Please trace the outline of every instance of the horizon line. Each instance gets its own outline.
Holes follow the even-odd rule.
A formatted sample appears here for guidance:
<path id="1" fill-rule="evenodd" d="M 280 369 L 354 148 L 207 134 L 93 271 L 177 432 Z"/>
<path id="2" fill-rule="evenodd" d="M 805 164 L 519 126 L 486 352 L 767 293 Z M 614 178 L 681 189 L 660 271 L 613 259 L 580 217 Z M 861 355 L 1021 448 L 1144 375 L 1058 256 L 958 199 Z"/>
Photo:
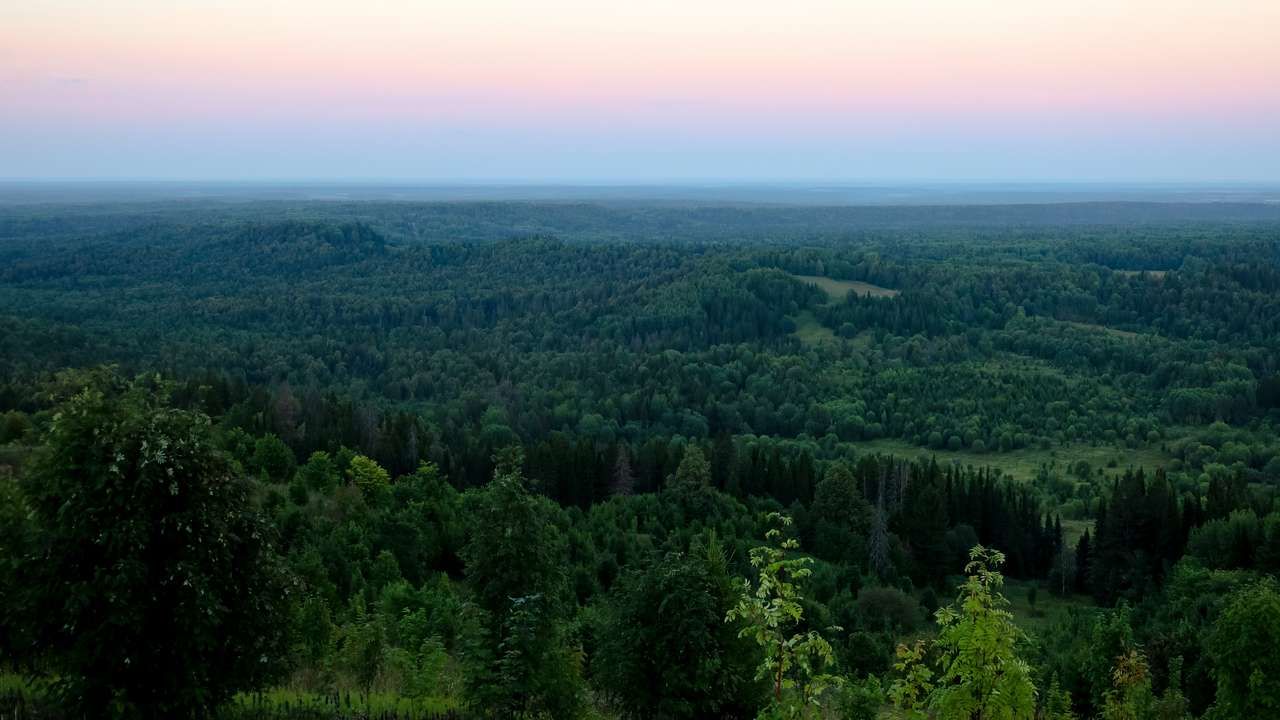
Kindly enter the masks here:
<path id="1" fill-rule="evenodd" d="M 713 187 L 830 187 L 854 188 L 903 187 L 929 185 L 945 186 L 982 185 L 1135 186 L 1158 187 L 1194 186 L 1280 186 L 1280 179 L 1243 179 L 1221 178 L 1192 179 L 1096 178 L 1025 178 L 1003 177 L 949 178 L 823 178 L 801 179 L 767 178 L 681 178 L 661 179 L 639 178 L 475 178 L 340 177 L 332 176 L 261 178 L 203 177 L 87 176 L 49 177 L 13 176 L 0 178 L 0 183 L 9 184 L 180 184 L 305 185 L 383 185 L 415 187 L 590 187 L 613 188 Z"/>

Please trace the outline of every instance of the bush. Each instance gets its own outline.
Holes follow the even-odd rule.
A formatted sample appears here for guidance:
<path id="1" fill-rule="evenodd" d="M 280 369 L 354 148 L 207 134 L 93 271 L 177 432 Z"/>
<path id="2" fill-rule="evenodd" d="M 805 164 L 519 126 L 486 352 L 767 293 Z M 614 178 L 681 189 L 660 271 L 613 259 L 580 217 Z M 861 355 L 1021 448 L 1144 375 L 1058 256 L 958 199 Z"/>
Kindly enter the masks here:
<path id="1" fill-rule="evenodd" d="M 921 624 L 922 614 L 920 604 L 909 594 L 897 588 L 887 587 L 866 587 L 859 591 L 856 602 L 856 606 L 864 627 L 874 630 L 887 631 L 911 632 Z"/>

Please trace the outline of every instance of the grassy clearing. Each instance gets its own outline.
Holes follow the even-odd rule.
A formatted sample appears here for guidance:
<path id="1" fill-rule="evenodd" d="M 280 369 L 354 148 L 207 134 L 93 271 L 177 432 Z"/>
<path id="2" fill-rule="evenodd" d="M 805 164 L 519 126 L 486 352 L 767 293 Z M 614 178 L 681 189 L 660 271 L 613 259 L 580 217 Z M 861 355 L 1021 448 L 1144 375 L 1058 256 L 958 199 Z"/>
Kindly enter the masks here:
<path id="1" fill-rule="evenodd" d="M 1004 474 L 1020 480 L 1032 480 L 1041 466 L 1053 463 L 1064 470 L 1080 460 L 1085 460 L 1094 468 L 1109 468 L 1114 460 L 1114 470 L 1143 467 L 1149 470 L 1167 466 L 1174 459 L 1156 447 L 1143 447 L 1132 449 L 1080 444 L 1069 444 L 1046 450 L 1026 448 L 1003 453 L 996 452 L 974 453 L 966 450 L 954 451 L 923 448 L 897 439 L 881 439 L 872 441 L 854 443 L 860 452 L 890 454 L 906 458 L 925 457 L 936 457 L 939 463 L 957 463 L 961 465 L 988 466 L 1001 470 Z"/>
<path id="2" fill-rule="evenodd" d="M 246 693 L 236 696 L 227 713 L 241 712 L 254 717 L 255 713 L 291 709 L 319 710 L 340 713 L 356 714 L 361 717 L 376 715 L 408 720 L 444 717 L 459 709 L 455 700 L 444 698 L 409 698 L 390 693 L 375 692 L 365 695 L 355 692 L 346 692 L 327 695 L 280 688 L 257 693 Z"/>
<path id="3" fill-rule="evenodd" d="M 214 716 L 220 720 L 350 720 L 375 717 L 387 720 L 450 720 L 461 717 L 459 703 L 453 698 L 408 698 L 389 693 L 376 692 L 366 695 L 355 692 L 322 694 L 277 688 L 260 692 L 239 694 L 226 705 L 218 709 Z M 11 717 L 24 718 L 62 717 L 56 710 L 56 704 L 48 694 L 43 684 L 13 673 L 2 673 L 0 677 L 0 719 Z M 9 716 L 6 712 L 23 713 Z"/>
<path id="4" fill-rule="evenodd" d="M 828 277 L 804 275 L 792 275 L 798 279 L 816 285 L 827 294 L 829 304 L 843 300 L 850 291 L 862 296 L 879 297 L 892 297 L 897 295 L 900 291 L 857 281 L 836 280 Z M 838 340 L 832 329 L 821 325 L 811 311 L 805 310 L 791 318 L 797 327 L 793 333 L 803 344 L 811 346 Z"/>
<path id="5" fill-rule="evenodd" d="M 6 672 L 0 674 L 0 696 L 25 699 L 29 701 L 33 699 L 43 698 L 43 689 L 33 684 L 25 677 L 16 673 Z"/>
<path id="6" fill-rule="evenodd" d="M 822 276 L 802 275 L 794 275 L 797 279 L 816 285 L 828 295 L 829 301 L 833 302 L 843 300 L 851 290 L 860 296 L 881 297 L 893 297 L 899 294 L 898 290 L 886 288 L 859 281 L 838 280 Z"/>
<path id="7" fill-rule="evenodd" d="M 1097 607 L 1092 598 L 1086 595 L 1071 595 L 1060 597 L 1053 595 L 1038 583 L 1027 581 L 1007 580 L 1004 593 L 1010 601 L 1010 609 L 1013 613 L 1015 621 L 1023 630 L 1034 633 L 1042 632 L 1051 626 L 1057 618 L 1065 614 L 1072 608 L 1092 608 Z M 1029 599 L 1029 591 L 1032 586 L 1037 587 L 1034 606 Z"/>
<path id="8" fill-rule="evenodd" d="M 825 342 L 833 341 L 837 339 L 833 331 L 820 323 L 810 310 L 804 310 L 793 318 L 796 328 L 793 334 L 803 343 L 807 345 L 815 345 Z"/>
<path id="9" fill-rule="evenodd" d="M 1064 541 L 1068 547 L 1074 548 L 1077 543 L 1086 530 L 1093 532 L 1095 522 L 1091 519 L 1062 519 Z"/>
<path id="10" fill-rule="evenodd" d="M 1103 332 L 1120 338 L 1133 339 L 1139 337 L 1139 333 L 1117 329 L 1102 325 L 1071 321 L 1061 321 L 1065 324 L 1080 329 L 1099 332 Z"/>

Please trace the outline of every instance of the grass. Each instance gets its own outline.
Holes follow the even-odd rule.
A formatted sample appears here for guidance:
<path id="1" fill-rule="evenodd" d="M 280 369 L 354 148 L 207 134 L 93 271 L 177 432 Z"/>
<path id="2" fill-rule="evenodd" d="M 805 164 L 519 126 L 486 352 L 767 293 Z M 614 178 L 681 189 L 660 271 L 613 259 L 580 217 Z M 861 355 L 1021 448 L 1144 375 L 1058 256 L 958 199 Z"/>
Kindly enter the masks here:
<path id="1" fill-rule="evenodd" d="M 1004 595 L 1010 602 L 1010 610 L 1014 615 L 1014 622 L 1025 631 L 1035 633 L 1042 632 L 1050 627 L 1058 617 L 1064 615 L 1072 608 L 1092 608 L 1096 606 L 1092 598 L 1086 595 L 1055 596 L 1037 582 L 1012 580 L 1006 580 Z M 1037 587 L 1036 600 L 1033 606 L 1029 601 L 1028 592 L 1032 586 Z"/>
<path id="2" fill-rule="evenodd" d="M 828 277 L 805 275 L 793 275 L 796 279 L 816 285 L 826 293 L 829 303 L 843 300 L 851 291 L 863 296 L 882 297 L 892 297 L 898 295 L 900 291 L 858 281 L 836 280 Z M 836 336 L 831 329 L 821 325 L 811 311 L 804 310 L 791 318 L 797 327 L 793 333 L 804 345 L 813 346 L 836 340 Z"/>
<path id="3" fill-rule="evenodd" d="M 282 688 L 278 688 L 256 693 L 239 694 L 232 702 L 231 715 L 242 714 L 246 717 L 254 717 L 256 713 L 284 710 L 318 710 L 351 714 L 358 717 L 383 716 L 406 720 L 415 720 L 445 716 L 458 710 L 456 702 L 442 698 L 408 698 L 391 693 L 375 692 L 365 695 L 354 692 L 345 692 L 327 695 Z"/>
<path id="4" fill-rule="evenodd" d="M 1063 537 L 1067 547 L 1074 548 L 1077 543 L 1086 530 L 1092 532 L 1094 528 L 1094 521 L 1091 519 L 1062 519 Z"/>
<path id="5" fill-rule="evenodd" d="M 838 280 L 822 276 L 802 275 L 792 275 L 798 279 L 816 285 L 828 295 L 829 301 L 842 301 L 850 291 L 862 296 L 881 297 L 893 297 L 899 294 L 898 290 L 886 288 L 859 281 Z"/>
<path id="6" fill-rule="evenodd" d="M 460 708 L 455 700 L 446 698 L 408 698 L 389 693 L 374 692 L 366 696 L 355 692 L 343 692 L 327 695 L 280 688 L 254 693 L 241 693 L 225 706 L 218 709 L 216 716 L 221 720 L 338 720 L 362 718 L 378 718 L 384 720 L 446 720 L 459 717 Z M 12 717 L 32 719 L 61 717 L 42 685 L 15 673 L 0 673 L 0 720 Z"/>
<path id="7" fill-rule="evenodd" d="M 836 340 L 836 336 L 831 329 L 821 325 L 811 311 L 805 309 L 793 318 L 795 325 L 794 335 L 803 343 L 807 345 L 817 345 L 821 343 Z"/>
<path id="8" fill-rule="evenodd" d="M 0 674 L 0 695 L 14 695 L 26 698 L 38 697 L 42 695 L 41 689 L 35 686 L 25 677 L 16 673 L 6 672 Z"/>
<path id="9" fill-rule="evenodd" d="M 957 463 L 961 465 L 986 466 L 1001 470 L 1005 475 L 1024 481 L 1033 479 L 1042 465 L 1053 463 L 1064 471 L 1072 464 L 1084 459 L 1094 468 L 1106 468 L 1114 461 L 1116 470 L 1123 470 L 1129 467 L 1144 467 L 1149 470 L 1168 465 L 1174 458 L 1153 446 L 1133 449 L 1081 444 L 1068 444 L 1045 450 L 1037 448 L 1025 448 L 1002 453 L 998 452 L 975 453 L 967 450 L 954 451 L 923 448 L 898 439 L 880 439 L 853 444 L 861 452 L 889 454 L 906 458 L 936 457 L 939 463 Z"/>
<path id="10" fill-rule="evenodd" d="M 1093 331 L 1102 332 L 1118 337 L 1128 339 L 1134 339 L 1141 335 L 1135 332 L 1122 330 L 1102 325 L 1072 321 L 1061 321 L 1066 324 L 1076 328 Z"/>

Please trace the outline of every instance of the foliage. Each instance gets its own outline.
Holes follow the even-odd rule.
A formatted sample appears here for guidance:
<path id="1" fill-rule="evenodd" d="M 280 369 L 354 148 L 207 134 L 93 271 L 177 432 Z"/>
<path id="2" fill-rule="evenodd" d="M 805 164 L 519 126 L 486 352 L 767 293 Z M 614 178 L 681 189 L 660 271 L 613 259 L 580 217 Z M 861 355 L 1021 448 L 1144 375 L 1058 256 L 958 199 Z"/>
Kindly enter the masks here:
<path id="1" fill-rule="evenodd" d="M 853 472 L 845 462 L 833 462 L 815 488 L 812 510 L 814 527 L 813 532 L 815 553 L 824 559 L 864 567 L 868 552 L 866 539 L 870 532 L 872 509 L 859 488 Z"/>
<path id="2" fill-rule="evenodd" d="M 1149 716 L 1154 700 L 1146 657 L 1138 650 L 1132 649 L 1117 657 L 1112 675 L 1113 687 L 1106 692 L 1101 716 L 1105 720 L 1136 720 Z"/>
<path id="3" fill-rule="evenodd" d="M 1267 579 L 1236 593 L 1228 602 L 1206 639 L 1206 645 L 1215 665 L 1214 675 L 1217 681 L 1217 700 L 1212 712 L 1214 718 L 1267 717 L 1280 711 L 1280 656 L 1276 652 L 1280 638 L 1280 593 L 1273 579 Z"/>
<path id="4" fill-rule="evenodd" d="M 765 654 L 757 673 L 757 679 L 768 680 L 771 686 L 770 703 L 757 717 L 768 718 L 801 718 L 816 717 L 828 689 L 839 687 L 844 680 L 826 670 L 834 661 L 834 653 L 829 643 L 815 630 L 797 631 L 803 620 L 802 598 L 797 584 L 812 575 L 812 558 L 788 556 L 800 546 L 795 539 L 784 535 L 792 520 L 781 513 L 770 513 L 766 519 L 771 526 L 764 535 L 768 543 L 750 550 L 751 565 L 759 572 L 755 588 L 746 580 L 742 596 L 726 615 L 726 622 L 740 621 L 743 626 L 738 636 L 752 638 Z"/>
<path id="5" fill-rule="evenodd" d="M 730 575 L 726 557 L 715 536 L 696 542 L 687 553 L 672 552 L 625 573 L 609 592 L 599 631 L 592 667 L 595 685 L 612 697 L 619 713 L 627 717 L 694 718 L 748 714 L 760 694 L 751 680 L 760 659 L 749 640 L 740 637 L 738 624 L 723 621 L 738 599 L 738 582 Z"/>
<path id="6" fill-rule="evenodd" d="M 566 716 L 603 709 L 640 716 L 734 716 L 802 712 L 806 681 L 841 672 L 846 681 L 821 693 L 823 716 L 874 717 L 887 695 L 879 680 L 903 641 L 894 694 L 912 712 L 941 712 L 933 701 L 990 679 L 973 670 L 962 683 L 959 636 L 987 626 L 984 642 L 1008 648 L 997 590 L 981 624 L 958 608 L 935 642 L 926 619 L 975 544 L 1001 551 L 1000 573 L 1054 594 L 1016 597 L 1020 621 L 1036 634 L 1012 645 L 1034 668 L 1042 717 L 1128 712 L 1169 720 L 1246 698 L 1233 678 L 1255 676 L 1263 699 L 1273 653 L 1239 626 L 1268 626 L 1238 603 L 1260 579 L 1280 571 L 1280 364 L 1280 299 L 1275 209 L 1221 204 L 907 208 L 849 208 L 567 203 L 208 203 L 0 207 L 0 647 L 4 663 L 76 695 L 168 681 L 196 694 L 205 670 L 222 678 L 201 702 L 280 677 L 269 697 L 329 713 L 435 711 Z M 767 644 L 722 619 L 744 601 L 733 577 L 767 572 L 750 565 L 762 515 L 786 511 L 811 559 L 783 547 L 772 594 L 747 598 Z M 93 422 L 60 411 L 87 381 L 57 372 L 106 362 L 173 377 L 164 401 L 148 381 L 103 380 Z M 167 548 L 183 556 L 182 572 L 212 589 L 171 613 L 185 589 L 145 596 Z M 791 658 L 782 708 L 753 670 Z M 57 621 L 107 613 L 121 619 L 106 638 Z M 1143 680 L 1116 689 L 1115 661 L 1144 655 Z M 194 439 L 188 455 L 152 464 L 152 442 Z M 218 497 L 170 516 L 169 505 L 199 493 Z M 831 658 L 819 652 L 813 630 L 833 626 Z M 113 476 L 105 445 L 121 446 L 125 470 Z M 71 606 L 69 592 L 103 602 Z M 238 667 L 265 653 L 267 668 Z M 300 592 L 277 592 L 290 574 Z M 224 710 L 246 714 L 243 695 Z"/>
<path id="7" fill-rule="evenodd" d="M 56 670 L 58 692 L 68 704 L 96 714 L 180 717 L 202 715 L 238 690 L 255 688 L 273 677 L 285 658 L 285 607 L 290 590 L 270 542 L 271 532 L 249 504 L 250 484 L 234 476 L 225 458 L 214 448 L 207 416 L 166 406 L 164 391 L 145 379 L 126 381 L 106 371 L 63 379 L 75 392 L 58 405 L 45 438 L 47 448 L 23 483 L 35 523 L 33 546 L 17 567 L 18 595 L 7 609 L 26 608 L 31 644 L 22 650 L 36 653 Z"/>
<path id="8" fill-rule="evenodd" d="M 579 661 L 567 642 L 562 621 L 566 610 L 565 544 L 556 523 L 557 509 L 547 500 L 530 493 L 513 463 L 501 464 L 490 485 L 465 499 L 469 538 L 462 551 L 467 580 L 477 603 L 470 615 L 470 635 L 464 659 L 469 666 L 466 691 L 470 706 L 483 714 L 501 716 L 547 713 L 554 717 L 571 717 L 578 712 L 581 691 Z"/>
<path id="9" fill-rule="evenodd" d="M 926 717 L 932 712 L 942 719 L 1016 720 L 1033 718 L 1036 707 L 1036 691 L 1031 679 L 1031 668 L 1018 654 L 1016 645 L 1022 637 L 1007 608 L 1008 602 L 1000 593 L 1004 577 L 998 572 L 1005 559 L 1001 553 L 975 545 L 965 570 L 967 576 L 954 607 L 941 608 L 936 615 L 939 628 L 938 636 L 927 650 L 923 644 L 899 648 L 896 669 L 902 677 L 893 684 L 890 693 L 896 706 L 907 712 L 909 717 Z M 935 668 L 927 667 L 926 654 L 936 656 Z"/>
<path id="10" fill-rule="evenodd" d="M 366 497 L 372 499 L 381 498 L 389 488 L 390 480 L 388 472 L 375 461 L 363 455 L 357 455 L 351 459 L 347 473 L 352 484 L 359 488 Z"/>

